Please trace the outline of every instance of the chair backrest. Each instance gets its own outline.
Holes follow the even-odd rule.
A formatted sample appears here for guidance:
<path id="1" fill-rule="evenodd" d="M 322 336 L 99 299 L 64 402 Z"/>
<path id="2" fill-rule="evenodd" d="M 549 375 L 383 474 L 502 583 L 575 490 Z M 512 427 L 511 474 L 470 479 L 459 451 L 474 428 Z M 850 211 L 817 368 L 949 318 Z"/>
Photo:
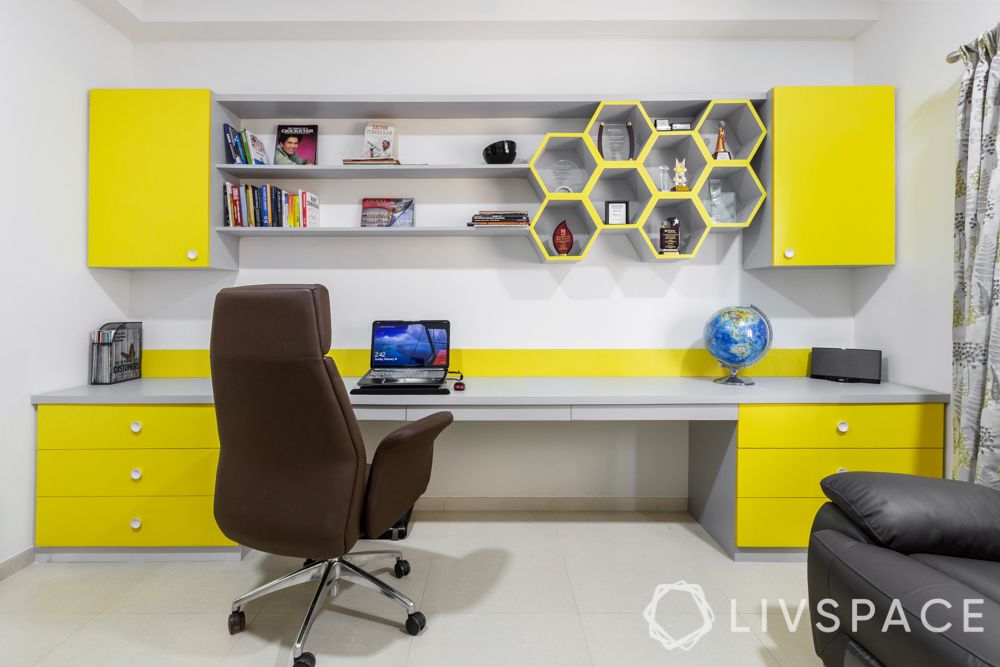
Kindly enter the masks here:
<path id="1" fill-rule="evenodd" d="M 215 517 L 224 534 L 241 544 L 270 553 L 314 559 L 333 558 L 349 551 L 359 536 L 366 470 L 365 447 L 345 387 L 333 361 L 326 356 L 331 342 L 329 294 L 323 285 L 259 285 L 222 289 L 215 300 L 210 349 L 213 391 L 221 447 L 215 491 Z"/>

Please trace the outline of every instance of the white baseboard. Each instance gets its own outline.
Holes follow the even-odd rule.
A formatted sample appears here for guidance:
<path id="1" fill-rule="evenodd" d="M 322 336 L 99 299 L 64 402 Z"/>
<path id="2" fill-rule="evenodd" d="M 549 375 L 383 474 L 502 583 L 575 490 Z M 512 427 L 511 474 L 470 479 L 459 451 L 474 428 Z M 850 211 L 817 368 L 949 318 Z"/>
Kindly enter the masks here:
<path id="1" fill-rule="evenodd" d="M 20 552 L 0 563 L 0 581 L 23 569 L 34 562 L 35 556 L 33 547 Z"/>
<path id="2" fill-rule="evenodd" d="M 167 548 L 36 548 L 34 560 L 41 563 L 108 562 L 231 561 L 241 560 L 251 550 L 245 547 L 235 546 L 236 547 Z"/>
<path id="3" fill-rule="evenodd" d="M 467 512 L 484 511 L 573 512 L 687 512 L 688 498 L 639 498 L 617 497 L 422 497 L 416 502 L 415 511 L 424 512 L 436 512 L 459 511 Z"/>

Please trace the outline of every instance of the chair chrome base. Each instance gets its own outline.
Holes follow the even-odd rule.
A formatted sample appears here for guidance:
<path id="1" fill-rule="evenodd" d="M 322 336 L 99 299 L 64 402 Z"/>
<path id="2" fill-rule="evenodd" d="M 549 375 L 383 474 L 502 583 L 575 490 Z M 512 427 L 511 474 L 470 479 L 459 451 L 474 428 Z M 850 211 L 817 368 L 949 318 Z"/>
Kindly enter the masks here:
<path id="1" fill-rule="evenodd" d="M 242 608 L 250 602 L 269 594 L 294 586 L 315 581 L 319 583 L 293 646 L 293 659 L 299 664 L 308 665 L 315 664 L 312 655 L 303 652 L 303 647 L 312 625 L 321 610 L 324 597 L 334 598 L 339 591 L 339 581 L 347 580 L 380 593 L 407 609 L 406 631 L 412 635 L 417 635 L 427 625 L 423 613 L 417 612 L 414 602 L 394 588 L 362 569 L 351 561 L 363 558 L 392 558 L 396 560 L 394 571 L 397 577 L 407 576 L 411 568 L 399 550 L 380 550 L 350 553 L 338 558 L 319 561 L 308 561 L 299 569 L 278 579 L 254 589 L 233 602 L 230 618 L 230 633 L 235 634 L 244 630 L 246 625 Z"/>

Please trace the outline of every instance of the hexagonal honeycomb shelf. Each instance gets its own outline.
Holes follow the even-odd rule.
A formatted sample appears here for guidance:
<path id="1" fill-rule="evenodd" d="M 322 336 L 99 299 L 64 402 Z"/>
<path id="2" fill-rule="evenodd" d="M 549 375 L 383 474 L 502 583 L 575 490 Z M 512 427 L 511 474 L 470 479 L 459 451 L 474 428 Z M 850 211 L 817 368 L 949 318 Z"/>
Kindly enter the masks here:
<path id="1" fill-rule="evenodd" d="M 694 258 L 709 232 L 706 215 L 699 199 L 685 192 L 683 196 L 667 195 L 656 198 L 649 203 L 640 220 L 640 225 L 629 230 L 628 237 L 640 258 L 644 261 L 666 261 Z M 660 253 L 659 242 L 661 222 L 668 217 L 680 217 L 679 253 L 674 254 Z"/>
<path id="2" fill-rule="evenodd" d="M 595 176 L 598 165 L 598 154 L 586 135 L 579 133 L 550 133 L 545 136 L 529 164 L 529 169 L 532 175 L 532 184 L 542 198 L 552 194 L 579 194 L 585 192 Z"/>
<path id="3" fill-rule="evenodd" d="M 765 199 L 765 190 L 751 167 L 745 164 L 716 161 L 712 167 L 705 182 L 697 193 L 708 215 L 713 228 L 728 229 L 741 229 L 749 226 Z"/>
<path id="4" fill-rule="evenodd" d="M 648 176 L 638 167 L 612 167 L 604 166 L 599 168 L 598 176 L 588 191 L 588 197 L 603 227 L 609 230 L 622 229 L 636 224 L 654 193 L 652 184 L 648 182 Z M 607 212 L 606 205 L 608 201 L 625 201 L 628 205 L 627 225 L 609 225 L 607 221 Z"/>
<path id="5" fill-rule="evenodd" d="M 763 140 L 766 130 L 758 114 L 749 100 L 715 100 L 710 103 L 699 119 L 695 131 L 700 137 L 710 156 L 714 155 L 717 143 L 719 121 L 724 121 L 726 129 L 726 147 L 732 155 L 732 160 L 748 160 L 753 157 Z"/>
<path id="6" fill-rule="evenodd" d="M 601 161 L 611 166 L 627 166 L 641 154 L 654 132 L 653 126 L 642 104 L 637 101 L 606 101 L 600 103 L 588 124 L 585 131 L 597 149 Z M 608 124 L 632 124 L 634 142 L 631 160 L 621 160 L 617 161 L 605 160 L 601 152 L 602 147 L 599 142 L 600 126 L 602 122 Z"/>
<path id="7" fill-rule="evenodd" d="M 707 170 L 710 157 L 696 134 L 692 130 L 682 132 L 665 132 L 656 134 L 640 157 L 644 169 L 657 192 L 670 192 L 673 186 L 674 169 L 677 160 L 684 160 L 687 171 L 688 185 L 691 191 L 697 191 Z"/>
<path id="8" fill-rule="evenodd" d="M 532 185 L 542 202 L 529 227 L 533 243 L 543 261 L 574 262 L 584 258 L 602 231 L 623 231 L 643 261 L 665 261 L 694 258 L 711 230 L 741 229 L 750 225 L 767 195 L 750 163 L 763 140 L 766 131 L 750 100 L 720 100 L 709 102 L 653 102 L 657 116 L 683 120 L 700 111 L 694 130 L 656 132 L 641 101 L 600 102 L 584 133 L 553 133 L 546 135 L 529 164 Z M 598 127 L 603 123 L 632 123 L 635 142 L 634 160 L 603 160 L 596 147 Z M 681 221 L 678 253 L 659 253 L 660 224 L 664 218 L 677 216 Z M 551 240 L 553 231 L 564 219 L 574 235 L 574 246 L 565 257 L 557 254 Z M 607 225 L 605 219 L 607 201 L 628 201 L 628 225 Z M 726 121 L 727 147 L 733 160 L 716 160 L 711 155 L 716 143 L 718 121 Z M 685 160 L 690 191 L 672 192 L 675 160 Z"/>
<path id="9" fill-rule="evenodd" d="M 550 197 L 544 201 L 535 216 L 530 227 L 532 238 L 541 258 L 545 261 L 579 261 L 585 257 L 600 231 L 600 221 L 589 200 L 582 196 L 578 196 L 571 199 L 567 197 L 556 198 Z M 552 234 L 561 221 L 566 221 L 574 238 L 573 246 L 568 255 L 558 255 L 552 243 Z"/>

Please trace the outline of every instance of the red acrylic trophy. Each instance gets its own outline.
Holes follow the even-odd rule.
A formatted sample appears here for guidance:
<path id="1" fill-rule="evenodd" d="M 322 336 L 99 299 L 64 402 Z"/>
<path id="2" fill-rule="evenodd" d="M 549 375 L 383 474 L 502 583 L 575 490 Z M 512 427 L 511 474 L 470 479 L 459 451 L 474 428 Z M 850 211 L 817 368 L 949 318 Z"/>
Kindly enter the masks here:
<path id="1" fill-rule="evenodd" d="M 552 244 L 559 256 L 565 256 L 569 255 L 574 243 L 573 235 L 566 221 L 564 219 L 555 229 L 552 236 Z"/>

